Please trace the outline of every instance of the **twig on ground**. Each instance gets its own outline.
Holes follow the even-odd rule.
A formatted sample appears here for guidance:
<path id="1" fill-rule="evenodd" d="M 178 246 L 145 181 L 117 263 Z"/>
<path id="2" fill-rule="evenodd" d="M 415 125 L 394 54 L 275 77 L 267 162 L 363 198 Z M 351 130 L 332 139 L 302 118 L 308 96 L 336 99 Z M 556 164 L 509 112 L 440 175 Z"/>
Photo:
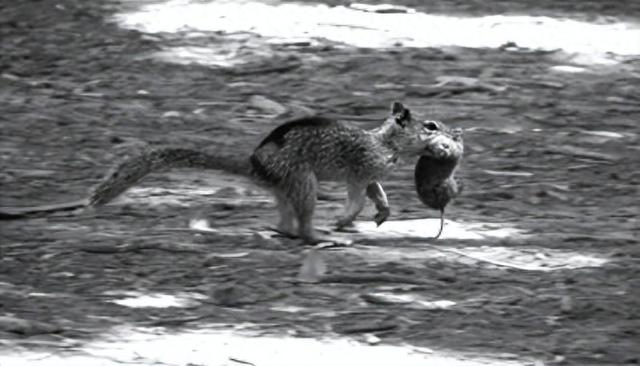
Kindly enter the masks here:
<path id="1" fill-rule="evenodd" d="M 132 244 L 116 244 L 112 245 L 108 244 L 98 244 L 100 245 L 93 244 L 78 246 L 77 249 L 88 253 L 103 254 L 108 254 L 128 252 L 133 252 L 150 249 L 161 250 L 173 253 L 199 253 L 205 251 L 201 248 L 193 245 L 185 244 L 161 243 L 134 243 Z"/>
<path id="2" fill-rule="evenodd" d="M 255 366 L 255 364 L 250 362 L 246 361 L 231 357 L 229 357 L 229 360 L 235 362 L 242 364 L 248 365 Z"/>
<path id="3" fill-rule="evenodd" d="M 369 283 L 373 282 L 394 283 L 404 283 L 420 285 L 440 286 L 440 282 L 412 278 L 405 276 L 401 276 L 389 274 L 332 274 L 319 277 L 319 282 L 324 283 Z"/>
<path id="4" fill-rule="evenodd" d="M 142 325 L 149 326 L 176 326 L 191 322 L 198 321 L 206 318 L 212 316 L 212 314 L 206 314 L 204 315 L 191 316 L 176 318 L 160 319 L 149 321 L 144 321 L 136 324 Z"/>
<path id="5" fill-rule="evenodd" d="M 275 66 L 249 66 L 242 68 L 231 70 L 229 72 L 230 74 L 238 76 L 247 75 L 263 74 L 270 73 L 281 73 L 290 71 L 294 70 L 298 68 L 302 65 L 300 62 L 289 62 Z"/>
<path id="6" fill-rule="evenodd" d="M 428 246 L 440 251 L 444 252 L 451 253 L 466 257 L 480 262 L 484 262 L 499 266 L 507 267 L 527 271 L 536 271 L 541 269 L 537 267 L 518 266 L 519 265 L 478 257 L 467 253 L 465 253 L 456 249 L 439 247 L 435 245 L 429 244 L 425 244 Z"/>
<path id="7" fill-rule="evenodd" d="M 368 333 L 389 331 L 397 328 L 400 326 L 395 322 L 382 322 L 377 324 L 368 324 L 370 323 L 342 326 L 335 326 L 334 330 L 340 333 L 347 334 Z"/>

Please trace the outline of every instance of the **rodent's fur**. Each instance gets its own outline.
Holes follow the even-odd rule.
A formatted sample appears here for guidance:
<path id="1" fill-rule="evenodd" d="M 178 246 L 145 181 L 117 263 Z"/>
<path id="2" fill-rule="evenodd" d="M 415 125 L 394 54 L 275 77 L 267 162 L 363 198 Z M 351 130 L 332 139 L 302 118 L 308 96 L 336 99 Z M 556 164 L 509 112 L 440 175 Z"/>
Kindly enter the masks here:
<path id="1" fill-rule="evenodd" d="M 151 149 L 125 161 L 112 170 L 105 180 L 96 187 L 88 199 L 57 205 L 26 208 L 0 208 L 0 218 L 9 219 L 64 210 L 70 210 L 107 203 L 149 173 L 160 169 L 178 167 L 217 169 L 251 176 L 258 183 L 270 189 L 274 194 L 280 215 L 279 230 L 299 237 L 308 242 L 316 242 L 320 240 L 313 231 L 312 219 L 316 201 L 318 180 L 331 180 L 346 181 L 348 194 L 345 215 L 338 220 L 338 228 L 351 224 L 363 207 L 366 195 L 371 198 L 379 209 L 376 222 L 381 223 L 389 216 L 388 203 L 379 181 L 394 168 L 401 154 L 417 155 L 424 147 L 424 142 L 428 132 L 422 123 L 413 121 L 410 111 L 398 102 L 393 102 L 390 117 L 374 130 L 363 130 L 335 120 L 318 117 L 307 117 L 285 123 L 274 129 L 259 145 L 249 157 L 223 156 L 182 148 L 169 148 Z"/>
<path id="2" fill-rule="evenodd" d="M 435 238 L 439 238 L 442 232 L 444 224 L 444 214 L 445 208 L 450 201 L 462 192 L 462 184 L 454 177 L 463 155 L 464 147 L 461 129 L 450 129 L 440 121 L 428 121 L 424 124 L 429 132 L 428 141 L 416 164 L 414 174 L 416 191 L 420 200 L 426 205 L 431 208 L 440 210 L 440 228 Z"/>

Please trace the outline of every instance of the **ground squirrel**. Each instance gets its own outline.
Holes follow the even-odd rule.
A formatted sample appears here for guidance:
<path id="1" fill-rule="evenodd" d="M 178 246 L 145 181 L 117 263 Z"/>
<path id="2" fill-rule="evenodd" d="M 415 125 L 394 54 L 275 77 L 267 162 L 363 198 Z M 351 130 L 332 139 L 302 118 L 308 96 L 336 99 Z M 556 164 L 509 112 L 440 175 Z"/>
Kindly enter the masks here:
<path id="1" fill-rule="evenodd" d="M 441 235 L 444 224 L 444 213 L 446 205 L 462 192 L 462 184 L 455 178 L 454 174 L 463 154 L 463 146 L 462 131 L 458 129 L 450 129 L 442 123 L 437 121 L 429 121 L 424 123 L 424 127 L 429 131 L 429 143 L 424 148 L 416 165 L 414 174 L 416 191 L 421 201 L 429 207 L 440 210 L 440 228 L 435 238 Z"/>
<path id="2" fill-rule="evenodd" d="M 274 129 L 258 146 L 249 157 L 228 156 L 181 148 L 163 148 L 151 149 L 120 164 L 95 188 L 88 199 L 63 204 L 26 208 L 0 208 L 0 218 L 9 219 L 57 211 L 70 210 L 107 203 L 150 172 L 166 168 L 184 167 L 189 168 L 219 169 L 252 177 L 255 182 L 267 188 L 273 192 L 280 215 L 278 230 L 311 243 L 324 240 L 314 233 L 312 219 L 316 202 L 318 180 L 346 181 L 348 195 L 344 216 L 337 221 L 338 228 L 350 225 L 363 208 L 366 195 L 374 201 L 379 211 L 374 220 L 379 224 L 385 221 L 389 214 L 387 198 L 379 181 L 395 167 L 401 154 L 417 156 L 432 137 L 432 132 L 421 122 L 414 121 L 409 110 L 398 102 L 393 102 L 389 117 L 378 127 L 372 130 L 363 130 L 339 121 L 322 117 L 305 117 L 285 123 Z"/>

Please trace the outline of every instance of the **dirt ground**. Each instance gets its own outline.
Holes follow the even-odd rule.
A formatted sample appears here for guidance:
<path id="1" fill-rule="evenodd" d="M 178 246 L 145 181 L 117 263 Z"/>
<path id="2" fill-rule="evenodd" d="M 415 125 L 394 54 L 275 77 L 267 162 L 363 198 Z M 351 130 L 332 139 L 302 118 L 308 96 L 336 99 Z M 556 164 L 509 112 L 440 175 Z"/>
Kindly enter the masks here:
<path id="1" fill-rule="evenodd" d="M 528 252 L 532 264 L 558 253 L 575 253 L 606 259 L 602 265 L 539 271 L 521 270 L 443 253 L 416 240 L 400 238 L 357 242 L 365 250 L 404 248 L 434 255 L 370 260 L 352 248 L 322 251 L 332 273 L 352 280 L 303 285 L 295 281 L 306 249 L 294 242 L 264 237 L 259 232 L 277 218 L 266 193 L 212 172 L 175 172 L 150 176 L 141 187 L 114 204 L 76 215 L 1 222 L 0 242 L 0 350 L 69 352 L 118 324 L 151 325 L 178 331 L 213 324 L 262 324 L 255 329 L 266 334 L 293 334 L 299 337 L 348 336 L 358 340 L 375 335 L 384 343 L 449 350 L 461 355 L 492 354 L 504 360 L 522 359 L 532 365 L 631 365 L 640 364 L 640 257 L 638 216 L 640 89 L 640 61 L 632 58 L 588 73 L 551 73 L 548 68 L 568 63 L 563 53 L 469 48 L 362 49 L 335 46 L 269 45 L 270 58 L 231 68 L 165 63 L 145 56 L 176 40 L 167 34 L 149 35 L 120 28 L 108 19 L 115 11 L 135 5 L 129 2 L 65 0 L 0 2 L 0 182 L 0 206 L 24 206 L 77 200 L 117 161 L 141 144 L 178 144 L 205 149 L 215 147 L 242 154 L 287 115 L 311 111 L 341 117 L 368 128 L 384 117 L 391 100 L 403 100 L 417 115 L 465 128 L 465 159 L 459 174 L 466 192 L 450 207 L 449 218 L 457 222 L 486 222 L 518 228 L 524 235 L 483 240 L 442 239 L 438 247 Z M 640 17 L 640 6 L 628 1 L 522 1 L 478 2 L 438 1 L 430 10 L 437 13 L 474 15 L 504 12 L 572 16 L 600 21 Z M 411 163 L 384 181 L 396 221 L 437 216 L 415 198 Z M 133 308 L 114 303 L 132 293 L 198 293 L 187 307 Z M 435 90 L 426 87 L 444 75 L 471 78 L 498 88 Z M 376 292 L 458 303 L 449 309 L 380 300 Z M 328 225 L 338 212 L 341 201 L 320 200 L 319 223 Z M 189 231 L 188 221 L 205 217 L 218 232 Z M 397 283 L 376 282 L 374 274 L 396 275 Z M 197 188 L 223 187 L 214 193 Z"/>

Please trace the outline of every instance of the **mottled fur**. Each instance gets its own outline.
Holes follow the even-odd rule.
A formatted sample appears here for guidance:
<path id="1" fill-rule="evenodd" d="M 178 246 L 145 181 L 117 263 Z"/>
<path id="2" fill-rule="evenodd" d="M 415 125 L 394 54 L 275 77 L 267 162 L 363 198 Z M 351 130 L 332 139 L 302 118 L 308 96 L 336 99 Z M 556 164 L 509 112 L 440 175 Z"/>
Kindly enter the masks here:
<path id="1" fill-rule="evenodd" d="M 337 227 L 343 227 L 351 224 L 364 207 L 365 198 L 368 194 L 381 209 L 376 218 L 377 223 L 384 221 L 389 214 L 386 198 L 378 181 L 388 174 L 396 165 L 401 153 L 407 151 L 417 152 L 423 145 L 420 137 L 424 132 L 420 124 L 412 121 L 410 112 L 399 103 L 393 103 L 391 115 L 379 128 L 367 131 L 336 121 L 315 117 L 289 122 L 277 128 L 263 140 L 250 158 L 254 174 L 269 184 L 275 196 L 280 214 L 279 230 L 300 236 L 307 241 L 319 240 L 314 233 L 312 221 L 316 201 L 318 180 L 346 181 L 348 195 L 344 216 L 338 220 Z"/>
<path id="2" fill-rule="evenodd" d="M 95 187 L 91 193 L 89 200 L 89 205 L 99 205 L 108 203 L 149 173 L 160 170 L 174 168 L 185 168 L 218 169 L 238 174 L 249 175 L 250 168 L 247 159 L 230 155 L 223 152 L 209 153 L 183 148 L 166 147 L 148 149 L 120 163 L 110 171 L 102 182 Z"/>

